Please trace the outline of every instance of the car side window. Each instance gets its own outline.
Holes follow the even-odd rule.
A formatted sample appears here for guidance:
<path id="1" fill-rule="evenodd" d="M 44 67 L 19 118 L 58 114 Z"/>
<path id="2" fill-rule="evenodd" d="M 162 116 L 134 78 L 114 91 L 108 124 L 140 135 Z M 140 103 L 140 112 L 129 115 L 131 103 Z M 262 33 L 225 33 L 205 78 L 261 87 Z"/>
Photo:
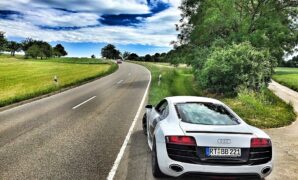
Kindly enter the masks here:
<path id="1" fill-rule="evenodd" d="M 169 112 L 169 107 L 167 102 L 161 114 L 160 118 L 163 119 L 164 119 L 168 116 Z"/>
<path id="2" fill-rule="evenodd" d="M 160 118 L 163 119 L 167 117 L 169 113 L 169 111 L 168 102 L 166 100 L 162 100 L 156 107 L 156 111 L 160 114 Z"/>
<path id="3" fill-rule="evenodd" d="M 161 102 L 157 104 L 156 108 L 155 108 L 158 113 L 161 114 L 161 113 L 165 106 L 166 105 L 164 104 L 168 102 L 166 100 L 162 100 Z"/>

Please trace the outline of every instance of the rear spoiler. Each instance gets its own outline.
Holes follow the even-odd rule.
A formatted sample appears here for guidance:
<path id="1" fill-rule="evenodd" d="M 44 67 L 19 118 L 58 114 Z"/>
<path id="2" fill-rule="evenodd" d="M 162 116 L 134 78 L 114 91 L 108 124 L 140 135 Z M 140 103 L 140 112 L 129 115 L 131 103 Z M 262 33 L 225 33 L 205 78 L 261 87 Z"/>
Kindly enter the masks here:
<path id="1" fill-rule="evenodd" d="M 238 134 L 249 135 L 253 135 L 253 133 L 247 132 L 231 132 L 217 131 L 186 131 L 186 133 L 203 133 L 218 134 Z"/>

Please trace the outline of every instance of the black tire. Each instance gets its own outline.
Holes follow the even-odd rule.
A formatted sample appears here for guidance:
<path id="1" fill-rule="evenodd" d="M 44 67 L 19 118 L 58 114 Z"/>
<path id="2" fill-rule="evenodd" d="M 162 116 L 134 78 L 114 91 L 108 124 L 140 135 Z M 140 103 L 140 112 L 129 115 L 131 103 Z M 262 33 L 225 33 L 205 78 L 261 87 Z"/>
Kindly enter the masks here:
<path id="1" fill-rule="evenodd" d="M 155 178 L 161 178 L 166 177 L 166 175 L 162 173 L 159 167 L 157 157 L 156 146 L 155 139 L 153 140 L 152 155 L 152 160 L 151 165 L 152 163 L 152 173 Z"/>
<path id="2" fill-rule="evenodd" d="M 145 113 L 142 120 L 143 133 L 147 136 L 147 120 L 146 113 Z"/>

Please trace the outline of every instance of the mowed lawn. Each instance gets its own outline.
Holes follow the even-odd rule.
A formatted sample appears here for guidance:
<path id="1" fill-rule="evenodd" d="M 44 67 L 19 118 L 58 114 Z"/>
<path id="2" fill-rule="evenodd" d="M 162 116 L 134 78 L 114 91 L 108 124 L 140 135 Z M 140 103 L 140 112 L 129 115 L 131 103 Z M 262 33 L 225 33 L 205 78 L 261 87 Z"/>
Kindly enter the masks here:
<path id="1" fill-rule="evenodd" d="M 65 59 L 60 61 L 54 58 L 52 63 L 51 60 L 26 60 L 19 58 L 15 58 L 9 57 L 2 55 L 4 56 L 0 56 L 0 107 L 6 105 L 16 102 L 34 97 L 54 91 L 69 86 L 80 83 L 87 80 L 105 75 L 112 72 L 116 69 L 118 65 L 110 63 L 90 64 L 77 64 L 72 62 L 70 58 L 68 58 L 70 63 L 64 63 Z M 54 76 L 58 76 L 58 83 L 54 83 Z"/>
<path id="2" fill-rule="evenodd" d="M 279 67 L 275 69 L 275 75 L 273 77 L 274 80 L 294 90 L 298 91 L 298 68 L 289 68 Z"/>
<path id="3" fill-rule="evenodd" d="M 230 97 L 218 96 L 213 94 L 209 94 L 201 90 L 198 84 L 195 83 L 192 69 L 184 66 L 175 68 L 166 64 L 162 64 L 135 62 L 146 67 L 151 71 L 152 79 L 149 95 L 149 104 L 156 105 L 159 101 L 168 96 L 175 96 L 184 95 L 213 97 L 222 101 L 229 106 L 249 124 L 262 128 L 266 128 L 279 127 L 288 125 L 295 120 L 295 114 L 291 105 L 285 103 L 267 89 L 259 93 L 244 91 L 240 92 L 237 97 Z M 162 74 L 161 83 L 158 82 L 158 76 Z"/>

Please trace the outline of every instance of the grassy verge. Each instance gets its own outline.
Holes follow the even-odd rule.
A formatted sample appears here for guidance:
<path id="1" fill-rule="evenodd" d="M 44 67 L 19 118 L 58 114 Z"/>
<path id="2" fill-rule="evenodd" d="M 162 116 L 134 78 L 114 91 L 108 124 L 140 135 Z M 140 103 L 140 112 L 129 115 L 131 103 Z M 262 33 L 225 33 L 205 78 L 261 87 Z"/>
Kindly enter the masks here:
<path id="1" fill-rule="evenodd" d="M 272 128 L 285 126 L 290 124 L 294 121 L 296 116 L 291 105 L 284 102 L 269 90 L 266 89 L 261 92 L 257 93 L 246 91 L 241 91 L 237 97 L 231 98 L 222 98 L 221 100 L 231 107 L 234 111 L 248 123 L 255 126 L 262 128 Z"/>
<path id="2" fill-rule="evenodd" d="M 274 76 L 273 77 L 274 80 L 294 90 L 298 91 L 298 68 L 284 68 L 278 67 L 280 68 L 276 68 L 275 72 L 276 72 Z"/>
<path id="3" fill-rule="evenodd" d="M 281 100 L 270 91 L 266 89 L 260 93 L 256 93 L 245 91 L 240 92 L 237 97 L 214 97 L 224 102 L 228 105 L 241 117 L 248 123 L 255 126 L 262 128 L 266 128 L 279 127 L 284 126 L 289 124 L 295 120 L 295 114 L 292 107 Z M 159 64 L 157 66 L 153 63 L 146 63 L 136 62 L 148 68 L 151 72 L 152 76 L 152 80 L 149 95 L 149 103 L 155 105 L 162 99 L 168 96 L 184 95 L 207 96 L 211 96 L 208 94 L 206 94 L 200 90 L 199 86 L 194 83 L 193 74 L 191 69 L 186 67 L 172 68 L 166 65 L 163 66 Z M 162 74 L 162 79 L 160 85 L 158 83 L 158 78 L 159 74 Z"/>
<path id="4" fill-rule="evenodd" d="M 77 59 L 73 60 L 69 58 L 41 60 L 34 60 L 30 59 L 26 60 L 20 58 L 16 58 L 4 56 L 0 56 L 0 107 L 17 102 L 38 96 L 62 89 L 63 88 L 82 83 L 89 80 L 109 74 L 115 71 L 118 66 L 113 63 L 104 62 L 97 59 Z M 53 81 L 54 76 L 58 76 L 58 84 Z M 94 62 L 98 61 L 98 63 Z"/>
<path id="5" fill-rule="evenodd" d="M 193 83 L 193 77 L 192 70 L 189 68 L 173 68 L 173 67 L 168 65 L 168 64 L 161 65 L 160 63 L 156 65 L 155 63 L 149 63 L 135 62 L 148 68 L 151 72 L 152 78 L 150 90 L 149 95 L 149 103 L 155 105 L 163 98 L 169 96 L 190 95 L 194 95 L 194 96 L 199 94 L 198 88 Z M 158 81 L 160 73 L 162 76 L 161 81 L 159 84 Z"/>

